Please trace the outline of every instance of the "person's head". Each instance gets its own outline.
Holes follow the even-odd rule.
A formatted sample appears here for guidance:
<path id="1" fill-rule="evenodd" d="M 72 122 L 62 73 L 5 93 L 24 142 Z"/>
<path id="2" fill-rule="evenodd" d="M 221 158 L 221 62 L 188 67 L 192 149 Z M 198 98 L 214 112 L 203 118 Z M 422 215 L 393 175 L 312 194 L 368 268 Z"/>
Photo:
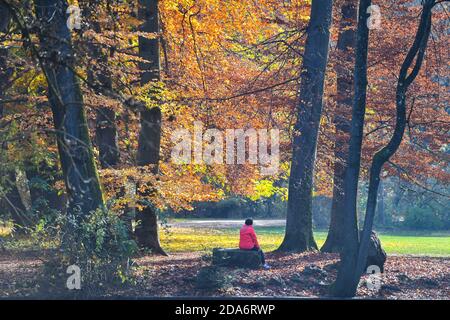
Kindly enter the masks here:
<path id="1" fill-rule="evenodd" d="M 245 220 L 245 225 L 249 226 L 253 225 L 253 219 L 249 218 Z"/>

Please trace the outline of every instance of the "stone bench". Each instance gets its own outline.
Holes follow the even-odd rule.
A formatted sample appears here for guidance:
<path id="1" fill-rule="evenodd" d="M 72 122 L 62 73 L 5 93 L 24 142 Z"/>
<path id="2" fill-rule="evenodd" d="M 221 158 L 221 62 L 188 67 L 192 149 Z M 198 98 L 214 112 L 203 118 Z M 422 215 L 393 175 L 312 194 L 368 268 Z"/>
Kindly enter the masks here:
<path id="1" fill-rule="evenodd" d="M 222 266 L 243 268 L 247 268 L 256 269 L 262 267 L 262 263 L 260 255 L 258 251 L 246 250 L 234 249 L 218 248 L 214 248 L 213 251 L 213 260 L 212 258 L 213 265 Z"/>

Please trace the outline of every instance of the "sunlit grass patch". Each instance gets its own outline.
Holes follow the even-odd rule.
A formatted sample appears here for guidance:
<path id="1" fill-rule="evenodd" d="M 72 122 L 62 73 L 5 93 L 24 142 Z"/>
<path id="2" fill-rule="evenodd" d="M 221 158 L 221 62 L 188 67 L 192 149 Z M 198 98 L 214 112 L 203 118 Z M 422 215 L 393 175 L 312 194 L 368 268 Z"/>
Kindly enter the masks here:
<path id="1" fill-rule="evenodd" d="M 6 237 L 10 235 L 12 231 L 12 224 L 11 224 L 7 222 L 0 221 L 0 237 Z"/>
<path id="2" fill-rule="evenodd" d="M 164 248 L 170 252 L 209 251 L 217 247 L 238 247 L 239 239 L 239 228 L 226 228 L 222 229 L 202 228 L 186 228 L 174 227 L 169 229 L 169 233 L 161 232 L 161 241 Z M 380 238 L 383 246 L 388 254 L 405 254 L 418 255 L 441 256 L 450 256 L 450 238 L 448 234 L 444 234 L 437 236 L 425 236 L 405 235 L 403 231 L 401 235 L 380 233 Z M 255 227 L 256 232 L 263 250 L 268 251 L 275 250 L 282 242 L 284 235 L 284 227 Z M 315 238 L 319 248 L 324 243 L 327 233 L 322 231 L 315 232 Z"/>
<path id="3" fill-rule="evenodd" d="M 379 236 L 383 245 L 388 253 L 419 255 L 448 256 L 450 256 L 450 236 L 414 236 L 392 235 L 383 234 Z"/>
<path id="4" fill-rule="evenodd" d="M 169 233 L 161 232 L 161 243 L 167 250 L 172 252 L 193 251 L 207 251 L 219 247 L 230 247 L 228 248 L 238 247 L 239 241 L 239 228 L 214 229 L 210 228 L 184 228 L 174 227 L 169 229 Z M 284 232 L 283 228 L 277 227 L 263 227 L 256 230 L 258 234 L 259 241 L 263 250 L 270 251 L 275 250 L 283 240 Z M 323 231 L 316 234 L 316 240 L 319 245 L 323 244 L 326 235 Z"/>

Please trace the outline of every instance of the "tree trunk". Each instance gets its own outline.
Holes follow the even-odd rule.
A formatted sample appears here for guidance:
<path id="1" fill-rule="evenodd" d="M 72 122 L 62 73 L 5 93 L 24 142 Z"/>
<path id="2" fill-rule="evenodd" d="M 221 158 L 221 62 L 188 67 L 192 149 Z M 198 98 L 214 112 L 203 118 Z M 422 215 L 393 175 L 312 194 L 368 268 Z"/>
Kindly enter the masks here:
<path id="1" fill-rule="evenodd" d="M 118 164 L 120 159 L 120 153 L 118 141 L 118 135 L 116 122 L 116 114 L 113 109 L 101 106 L 96 111 L 96 141 L 99 152 L 99 158 L 102 168 L 107 168 Z M 112 91 L 113 87 L 111 76 L 108 67 L 108 56 L 104 53 L 103 53 L 99 44 L 91 43 L 90 44 L 92 58 L 97 60 L 88 71 L 88 80 L 94 88 L 100 87 L 107 90 Z M 86 14 L 90 19 L 94 30 L 97 34 L 101 32 L 101 26 L 94 16 L 92 10 L 95 9 L 95 4 L 88 4 L 85 9 Z"/>
<path id="2" fill-rule="evenodd" d="M 379 219 L 378 220 L 379 225 L 384 227 L 386 224 L 385 206 L 384 201 L 384 190 L 382 181 L 380 181 L 379 194 L 377 202 L 377 211 L 378 215 L 377 215 Z"/>
<path id="3" fill-rule="evenodd" d="M 120 153 L 118 141 L 118 135 L 116 122 L 116 114 L 114 110 L 103 106 L 99 106 L 96 111 L 96 131 L 95 138 L 99 153 L 99 159 L 102 168 L 108 168 L 118 164 L 120 159 Z M 111 76 L 108 66 L 108 55 L 102 52 L 101 44 L 95 43 L 95 39 L 88 44 L 90 51 L 90 58 L 96 63 L 92 63 L 87 73 L 87 78 L 88 82 L 93 89 L 102 92 L 102 89 L 106 89 L 111 92 L 113 88 Z M 94 32 L 101 33 L 101 25 L 96 16 L 96 10 L 100 3 L 96 2 L 80 2 L 80 7 L 84 18 L 88 21 Z"/>
<path id="4" fill-rule="evenodd" d="M 116 122 L 116 114 L 113 109 L 105 107 L 99 107 L 96 111 L 96 141 L 99 151 L 99 158 L 102 168 L 108 168 L 117 165 L 120 159 L 120 153 L 118 139 L 118 134 Z M 100 67 L 93 67 L 88 74 L 88 80 L 96 86 L 100 86 L 107 89 L 112 90 L 112 82 L 108 68 L 108 57 L 102 53 L 100 48 L 99 48 L 92 44 L 92 51 L 95 57 L 100 60 L 97 65 Z M 100 27 L 98 27 L 98 32 L 100 32 Z"/>
<path id="5" fill-rule="evenodd" d="M 380 182 L 380 174 L 383 166 L 395 153 L 398 149 L 402 141 L 407 121 L 406 112 L 406 95 L 408 88 L 416 78 L 421 68 L 426 50 L 431 29 L 432 21 L 432 9 L 436 3 L 436 0 L 425 0 L 423 3 L 423 8 L 419 25 L 414 42 L 407 55 L 402 65 L 398 79 L 396 95 L 396 122 L 394 132 L 388 144 L 374 155 L 370 171 L 368 197 L 366 209 L 366 213 L 356 267 L 353 271 L 355 279 L 352 283 L 357 285 L 363 272 L 367 258 L 369 245 L 375 213 L 378 189 Z"/>
<path id="6" fill-rule="evenodd" d="M 99 149 L 99 155 L 101 166 L 104 168 L 108 168 L 117 165 L 119 161 L 120 155 L 118 140 L 118 135 L 116 123 L 116 115 L 115 111 L 109 108 L 104 107 L 100 107 L 96 114 L 96 142 Z"/>
<path id="7" fill-rule="evenodd" d="M 404 188 L 402 188 L 402 181 L 401 177 L 397 177 L 398 181 L 395 185 L 394 192 L 393 191 L 394 196 L 392 201 L 393 205 L 393 209 L 391 213 L 392 216 L 396 216 L 399 212 L 400 207 L 400 203 L 403 197 L 404 193 Z"/>
<path id="8" fill-rule="evenodd" d="M 266 216 L 269 217 L 271 216 L 272 212 L 272 197 L 270 197 L 266 199 Z"/>
<path id="9" fill-rule="evenodd" d="M 361 151 L 363 136 L 364 120 L 366 104 L 367 74 L 367 62 L 368 52 L 369 30 L 367 24 L 369 16 L 367 12 L 371 4 L 371 0 L 360 0 L 358 12 L 358 20 L 354 79 L 355 96 L 352 111 L 352 116 L 348 157 L 345 170 L 344 191 L 344 245 L 341 255 L 341 262 L 337 278 L 332 288 L 332 295 L 343 297 L 354 296 L 355 292 L 352 288 L 355 287 L 349 282 L 354 281 L 352 270 L 356 262 L 359 239 L 357 219 L 357 203 L 358 185 L 360 169 Z"/>
<path id="10" fill-rule="evenodd" d="M 52 112 L 58 145 L 58 149 L 68 197 L 68 214 L 78 219 L 89 214 L 93 210 L 104 207 L 102 192 L 92 151 L 85 114 L 82 95 L 78 81 L 73 71 L 74 59 L 72 50 L 71 35 L 66 23 L 68 17 L 66 13 L 67 7 L 67 0 L 35 0 L 36 13 L 41 25 L 40 37 L 41 49 L 41 65 L 48 83 L 48 97 Z"/>
<path id="11" fill-rule="evenodd" d="M 11 171 L 7 173 L 6 172 L 7 180 L 5 184 L 7 188 L 7 193 L 0 196 L 1 202 L 1 208 L 4 208 L 6 213 L 8 213 L 12 220 L 14 224 L 14 231 L 18 233 L 24 233 L 31 224 L 27 214 L 27 210 L 23 202 L 16 184 L 16 175 L 14 171 Z"/>
<path id="12" fill-rule="evenodd" d="M 8 6 L 4 3 L 0 3 L 0 32 L 6 32 L 10 22 L 11 22 L 11 13 Z M 5 49 L 0 49 L 3 50 Z"/>
<path id="13" fill-rule="evenodd" d="M 161 112 L 158 107 L 154 107 L 140 112 L 140 119 L 141 127 L 138 144 L 137 162 L 138 166 L 143 166 L 152 165 L 152 173 L 157 175 L 159 170 L 158 165 L 160 156 L 161 124 Z M 135 232 L 138 244 L 143 248 L 151 250 L 155 253 L 162 254 L 166 254 L 160 245 L 159 239 L 157 215 L 154 207 L 145 203 L 144 210 L 138 210 L 136 217 L 137 223 Z M 141 81 L 142 86 L 152 81 L 160 81 L 160 38 L 150 39 L 141 36 L 139 39 L 139 52 L 141 57 L 148 61 L 140 65 L 141 70 L 143 70 Z M 158 6 L 158 0 L 139 0 L 139 17 L 145 21 L 140 30 L 145 32 L 160 33 Z M 149 199 L 156 190 L 152 188 L 146 188 L 150 191 L 141 192 L 139 197 Z M 142 189 L 138 187 L 137 190 Z"/>
<path id="14" fill-rule="evenodd" d="M 301 74 L 300 97 L 297 108 L 298 113 L 293 141 L 292 159 L 290 177 L 286 229 L 285 237 L 278 251 L 293 252 L 299 252 L 318 249 L 313 236 L 312 223 L 312 205 L 313 181 L 316 153 L 317 139 L 322 110 L 324 82 L 328 56 L 330 29 L 332 17 L 332 0 L 312 0 L 311 15 L 309 24 Z"/>
<path id="15" fill-rule="evenodd" d="M 334 159 L 333 198 L 331 207 L 330 224 L 328 235 L 326 240 L 321 249 L 322 252 L 341 252 L 343 243 L 344 205 L 344 190 L 345 162 L 348 157 L 348 145 L 350 133 L 351 112 L 353 95 L 353 80 L 352 65 L 354 65 L 354 52 L 356 37 L 356 31 L 357 11 L 356 4 L 351 0 L 347 0 L 341 7 L 342 14 L 339 27 L 339 34 L 337 46 L 339 54 L 339 62 L 336 68 L 337 80 L 337 108 L 334 120 L 336 133 L 334 151 Z"/>

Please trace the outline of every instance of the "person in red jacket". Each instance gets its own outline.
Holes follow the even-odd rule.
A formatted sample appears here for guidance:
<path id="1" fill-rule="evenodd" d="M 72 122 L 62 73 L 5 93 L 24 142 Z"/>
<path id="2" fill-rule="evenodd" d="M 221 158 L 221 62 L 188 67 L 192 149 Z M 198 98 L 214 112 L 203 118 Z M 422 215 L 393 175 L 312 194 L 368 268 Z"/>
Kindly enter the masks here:
<path id="1" fill-rule="evenodd" d="M 258 251 L 261 257 L 262 262 L 265 269 L 270 269 L 270 266 L 265 262 L 265 258 L 264 254 L 259 245 L 256 234 L 253 227 L 253 219 L 246 219 L 244 224 L 240 230 L 240 239 L 239 248 L 242 250 L 253 250 Z"/>

